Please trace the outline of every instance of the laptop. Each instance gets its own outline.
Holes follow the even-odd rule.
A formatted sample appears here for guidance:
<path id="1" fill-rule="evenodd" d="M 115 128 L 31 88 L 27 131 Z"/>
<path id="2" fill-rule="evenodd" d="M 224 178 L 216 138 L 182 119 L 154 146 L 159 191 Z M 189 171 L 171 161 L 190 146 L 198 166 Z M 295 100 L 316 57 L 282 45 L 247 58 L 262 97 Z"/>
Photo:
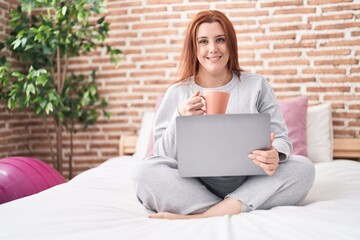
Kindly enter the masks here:
<path id="1" fill-rule="evenodd" d="M 177 151 L 178 169 L 181 177 L 199 177 L 222 176 L 266 175 L 265 172 L 248 158 L 248 154 L 257 149 L 267 150 L 270 146 L 270 114 L 222 114 L 220 115 L 206 115 L 180 116 L 176 118 L 176 131 Z"/>

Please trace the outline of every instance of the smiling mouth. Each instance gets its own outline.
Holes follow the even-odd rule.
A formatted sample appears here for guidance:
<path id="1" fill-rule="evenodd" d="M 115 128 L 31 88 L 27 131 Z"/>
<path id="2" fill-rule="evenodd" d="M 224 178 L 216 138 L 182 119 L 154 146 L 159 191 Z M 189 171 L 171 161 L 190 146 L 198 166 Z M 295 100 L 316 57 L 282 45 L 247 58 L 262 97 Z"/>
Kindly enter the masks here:
<path id="1" fill-rule="evenodd" d="M 205 57 L 211 62 L 218 62 L 221 58 L 221 56 L 218 56 L 214 57 Z"/>

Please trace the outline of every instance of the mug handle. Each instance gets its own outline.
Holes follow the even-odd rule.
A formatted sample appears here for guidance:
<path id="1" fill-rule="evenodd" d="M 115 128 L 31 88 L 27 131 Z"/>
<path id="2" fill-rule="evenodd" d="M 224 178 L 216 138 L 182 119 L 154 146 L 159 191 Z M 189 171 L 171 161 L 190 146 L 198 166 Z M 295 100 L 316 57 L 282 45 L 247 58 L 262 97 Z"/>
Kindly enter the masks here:
<path id="1" fill-rule="evenodd" d="M 204 96 L 200 95 L 198 96 L 202 98 L 202 102 L 204 103 L 204 108 L 200 109 L 204 111 L 204 114 L 208 114 L 206 112 L 206 100 Z"/>

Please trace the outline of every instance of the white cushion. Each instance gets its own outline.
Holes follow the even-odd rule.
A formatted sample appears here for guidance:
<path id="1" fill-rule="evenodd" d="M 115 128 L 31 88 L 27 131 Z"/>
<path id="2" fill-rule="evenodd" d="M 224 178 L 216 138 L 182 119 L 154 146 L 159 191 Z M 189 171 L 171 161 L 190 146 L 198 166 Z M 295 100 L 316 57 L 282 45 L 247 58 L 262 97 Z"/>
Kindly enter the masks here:
<path id="1" fill-rule="evenodd" d="M 138 134 L 138 138 L 134 155 L 137 157 L 142 159 L 145 158 L 148 147 L 150 136 L 151 130 L 152 132 L 154 118 L 155 116 L 155 112 L 151 111 L 153 112 L 147 111 L 149 112 L 144 112 L 142 119 L 141 126 Z"/>
<path id="2" fill-rule="evenodd" d="M 307 113 L 307 139 L 308 155 L 309 159 L 315 163 L 320 162 L 327 162 L 333 160 L 333 137 L 332 118 L 331 107 L 330 103 L 326 103 L 318 105 L 309 107 Z"/>

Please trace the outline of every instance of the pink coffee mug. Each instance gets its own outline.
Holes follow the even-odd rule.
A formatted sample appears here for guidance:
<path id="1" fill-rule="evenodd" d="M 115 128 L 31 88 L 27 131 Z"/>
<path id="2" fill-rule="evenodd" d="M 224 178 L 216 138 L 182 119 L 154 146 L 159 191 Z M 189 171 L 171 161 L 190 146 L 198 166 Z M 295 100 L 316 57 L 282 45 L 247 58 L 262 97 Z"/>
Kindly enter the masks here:
<path id="1" fill-rule="evenodd" d="M 204 93 L 203 99 L 205 100 L 205 113 L 208 114 L 225 114 L 229 98 L 229 93 L 224 91 L 208 90 Z"/>

